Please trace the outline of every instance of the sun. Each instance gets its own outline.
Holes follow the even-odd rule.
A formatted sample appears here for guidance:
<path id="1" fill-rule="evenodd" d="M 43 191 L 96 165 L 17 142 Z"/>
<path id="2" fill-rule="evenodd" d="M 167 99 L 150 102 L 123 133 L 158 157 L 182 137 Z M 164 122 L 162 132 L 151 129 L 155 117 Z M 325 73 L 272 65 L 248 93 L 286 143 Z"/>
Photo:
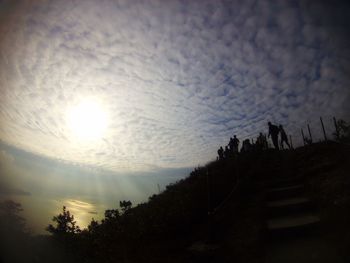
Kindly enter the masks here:
<path id="1" fill-rule="evenodd" d="M 108 122 L 107 113 L 104 109 L 102 105 L 96 101 L 90 99 L 82 101 L 67 111 L 67 122 L 70 129 L 74 136 L 82 140 L 94 140 L 102 138 L 107 127 Z"/>

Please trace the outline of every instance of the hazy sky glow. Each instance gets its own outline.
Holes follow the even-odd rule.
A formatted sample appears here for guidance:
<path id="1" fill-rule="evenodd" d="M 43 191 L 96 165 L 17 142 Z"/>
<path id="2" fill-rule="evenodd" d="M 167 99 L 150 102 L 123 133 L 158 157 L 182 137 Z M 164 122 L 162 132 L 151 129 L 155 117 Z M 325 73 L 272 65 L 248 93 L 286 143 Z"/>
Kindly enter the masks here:
<path id="1" fill-rule="evenodd" d="M 7 168 L 2 164 L 2 171 L 10 169 L 8 174 L 18 174 L 28 171 L 33 174 L 16 186 L 11 191 L 21 195 L 36 192 L 33 181 L 51 189 L 52 179 L 61 177 L 63 189 L 73 170 L 79 175 L 74 183 L 78 187 L 86 168 L 99 171 L 101 187 L 90 178 L 90 195 L 114 190 L 100 190 L 109 185 L 107 178 L 117 175 L 147 175 L 175 174 L 213 159 L 219 146 L 227 144 L 229 137 L 236 133 L 241 140 L 267 130 L 267 121 L 282 123 L 293 137 L 295 144 L 300 144 L 300 128 L 311 122 L 314 135 L 320 135 L 318 119 L 322 115 L 330 128 L 332 115 L 350 119 L 350 77 L 349 3 L 337 1 L 262 1 L 183 1 L 177 0 L 142 1 L 94 0 L 69 1 L 61 0 L 24 1 L 2 0 L 0 6 L 0 139 L 7 147 L 1 147 L 0 158 L 3 163 L 17 163 L 17 167 Z M 89 207 L 88 199 L 76 194 L 72 187 L 68 198 L 61 193 L 56 195 L 77 207 Z M 147 189 L 135 189 L 135 181 L 121 184 L 130 186 L 130 192 L 153 193 L 157 181 L 148 184 Z M 18 167 L 17 152 L 11 148 L 28 153 Z M 48 178 L 34 176 L 38 171 L 52 173 Z M 31 163 L 32 167 L 15 172 L 24 163 Z M 45 168 L 36 167 L 39 156 L 44 164 Z M 104 199 L 95 202 L 104 205 Z M 46 169 L 54 166 L 57 170 Z"/>
<path id="2" fill-rule="evenodd" d="M 28 221 L 28 225 L 32 227 L 34 231 L 42 233 L 51 220 L 52 216 L 60 213 L 64 204 L 73 213 L 80 227 L 86 227 L 92 218 L 99 219 L 103 218 L 104 210 L 112 208 L 117 208 L 120 200 L 131 200 L 135 204 L 146 201 L 148 197 L 163 190 L 165 186 L 189 174 L 190 169 L 164 169 L 151 173 L 142 172 L 124 175 L 119 173 L 97 169 L 93 167 L 72 165 L 25 152 L 7 145 L 0 143 L 0 200 L 11 199 L 20 202 L 24 208 L 24 213 Z"/>

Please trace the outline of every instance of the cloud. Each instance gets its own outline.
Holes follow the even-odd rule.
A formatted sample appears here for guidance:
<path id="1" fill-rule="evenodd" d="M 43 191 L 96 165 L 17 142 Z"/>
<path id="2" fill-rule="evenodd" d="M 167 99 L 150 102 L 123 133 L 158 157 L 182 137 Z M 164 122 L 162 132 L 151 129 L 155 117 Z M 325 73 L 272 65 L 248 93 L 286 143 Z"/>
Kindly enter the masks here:
<path id="1" fill-rule="evenodd" d="M 5 165 L 13 163 L 15 159 L 14 156 L 8 153 L 4 150 L 0 150 L 0 164 L 2 165 L 6 164 Z"/>
<path id="2" fill-rule="evenodd" d="M 306 120 L 316 120 L 321 115 L 328 119 L 334 116 L 349 117 L 349 53 L 345 36 L 349 25 L 347 17 L 348 5 L 337 4 L 330 6 L 323 2 L 301 1 L 294 4 L 281 1 L 221 1 L 214 4 L 210 1 L 192 1 L 185 4 L 180 1 L 131 2 L 130 1 L 46 1 L 12 6 L 3 20 L 11 31 L 6 31 L 6 37 L 0 41 L 0 87 L 3 95 L 0 99 L 0 138 L 9 144 L 50 157 L 88 165 L 93 165 L 117 171 L 147 171 L 195 166 L 213 158 L 219 145 L 226 144 L 230 136 L 236 134 L 241 138 L 257 135 L 261 131 L 266 131 L 267 120 L 284 124 L 287 131 L 297 138 Z M 85 97 L 94 97 L 105 105 L 111 120 L 107 133 L 101 141 L 91 144 L 77 143 L 70 135 L 65 118 L 67 109 Z M 10 19 L 14 14 L 21 19 Z M 10 5 L 5 1 L 2 6 Z"/>
<path id="3" fill-rule="evenodd" d="M 97 215 L 99 213 L 95 211 L 89 211 L 88 213 L 90 214 Z"/>
<path id="4" fill-rule="evenodd" d="M 25 191 L 21 189 L 13 188 L 9 188 L 2 185 L 0 185 L 0 195 L 11 196 L 15 195 L 24 196 L 29 196 L 32 194 L 29 192 Z"/>

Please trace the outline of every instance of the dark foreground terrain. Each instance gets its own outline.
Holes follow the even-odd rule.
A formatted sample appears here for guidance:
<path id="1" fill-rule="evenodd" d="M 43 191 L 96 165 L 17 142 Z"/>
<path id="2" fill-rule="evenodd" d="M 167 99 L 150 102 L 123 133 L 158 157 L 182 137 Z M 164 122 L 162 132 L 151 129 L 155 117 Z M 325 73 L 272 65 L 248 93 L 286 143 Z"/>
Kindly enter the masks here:
<path id="1" fill-rule="evenodd" d="M 100 222 L 92 221 L 88 229 L 80 230 L 74 225 L 74 221 L 65 210 L 50 227 L 51 236 L 33 236 L 26 232 L 14 208 L 10 211 L 2 209 L 1 220 L 1 262 L 273 262 L 278 255 L 283 261 L 283 255 L 295 248 L 285 241 L 283 250 L 275 245 L 298 232 L 301 241 L 292 241 L 305 250 L 296 250 L 296 254 L 308 253 L 308 247 L 299 245 L 307 238 L 315 238 L 338 255 L 340 262 L 350 262 L 350 190 L 350 145 L 327 142 L 302 147 L 292 151 L 278 151 L 270 150 L 241 154 L 226 160 L 213 162 L 194 170 L 187 178 L 167 187 L 165 191 L 158 195 L 151 196 L 148 202 L 132 207 L 125 201 L 121 210 L 113 209 L 105 211 L 105 219 Z M 271 222 L 278 216 L 300 215 L 311 210 L 313 214 L 307 224 L 301 223 L 296 227 L 279 228 L 278 221 Z M 269 206 L 282 203 L 289 205 L 273 209 Z M 297 205 L 287 200 L 299 200 Z M 304 234 L 311 229 L 311 233 Z"/>

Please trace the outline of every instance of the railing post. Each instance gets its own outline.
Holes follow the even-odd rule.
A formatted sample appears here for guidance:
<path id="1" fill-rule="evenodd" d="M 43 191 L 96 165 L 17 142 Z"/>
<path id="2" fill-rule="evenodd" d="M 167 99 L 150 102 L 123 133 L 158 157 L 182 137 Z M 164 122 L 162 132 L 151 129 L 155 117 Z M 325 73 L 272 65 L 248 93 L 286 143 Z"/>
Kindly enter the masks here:
<path id="1" fill-rule="evenodd" d="M 322 117 L 320 117 L 320 121 L 321 123 L 324 136 L 326 142 L 328 140 L 327 137 L 323 122 Z"/>
<path id="2" fill-rule="evenodd" d="M 309 124 L 307 124 L 309 134 L 311 143 L 313 142 L 312 136 Z"/>
<path id="3" fill-rule="evenodd" d="M 301 132 L 303 140 L 304 147 L 306 145 L 305 138 L 302 127 L 301 130 Z"/>
<path id="4" fill-rule="evenodd" d="M 334 116 L 333 119 L 336 132 L 335 135 L 336 135 L 336 139 L 339 140 L 340 138 L 339 129 L 336 118 Z"/>
<path id="5" fill-rule="evenodd" d="M 279 147 L 282 151 L 284 148 L 282 144 L 282 140 L 278 140 Z"/>

